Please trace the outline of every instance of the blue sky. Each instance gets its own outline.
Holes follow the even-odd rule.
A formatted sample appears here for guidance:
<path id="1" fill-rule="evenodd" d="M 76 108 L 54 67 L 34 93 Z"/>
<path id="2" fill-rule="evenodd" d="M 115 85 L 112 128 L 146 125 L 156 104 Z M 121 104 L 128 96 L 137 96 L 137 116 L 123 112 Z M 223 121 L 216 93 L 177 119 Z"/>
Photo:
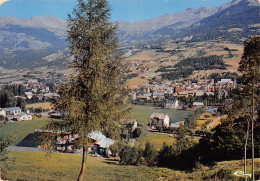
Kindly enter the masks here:
<path id="1" fill-rule="evenodd" d="M 166 14 L 171 14 L 182 11 L 188 8 L 194 8 L 214 6 L 218 6 L 226 3 L 231 0 L 110 0 L 110 4 L 112 8 L 112 20 L 117 22 L 117 20 L 130 22 L 154 18 Z M 73 8 L 76 4 L 76 0 L 0 0 L 0 17 L 5 16 L 12 16 L 18 18 L 26 18 L 35 16 L 46 15 L 53 15 L 65 19 L 67 18 L 67 14 L 71 12 Z"/>

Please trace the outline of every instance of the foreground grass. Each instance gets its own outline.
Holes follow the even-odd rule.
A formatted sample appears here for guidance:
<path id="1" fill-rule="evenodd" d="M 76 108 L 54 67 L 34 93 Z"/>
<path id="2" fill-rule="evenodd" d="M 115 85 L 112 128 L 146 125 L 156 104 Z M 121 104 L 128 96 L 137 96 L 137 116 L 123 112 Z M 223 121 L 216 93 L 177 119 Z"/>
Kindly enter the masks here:
<path id="1" fill-rule="evenodd" d="M 0 139 L 10 135 L 14 135 L 16 139 L 15 140 L 12 144 L 12 145 L 16 145 L 17 144 L 24 138 L 29 134 L 34 132 L 36 128 L 37 129 L 41 128 L 44 126 L 45 126 L 50 119 L 46 118 L 33 118 L 33 120 L 24 121 L 20 122 L 15 122 L 6 124 L 2 127 L 0 129 Z"/>
<path id="2" fill-rule="evenodd" d="M 81 159 L 81 155 L 77 155 L 63 154 L 53 153 L 48 156 L 42 152 L 31 152 L 11 151 L 9 155 L 11 157 L 16 157 L 15 162 L 10 163 L 6 174 L 6 178 L 14 180 L 76 180 L 78 174 L 80 170 Z M 171 177 L 174 173 L 172 170 L 163 168 L 152 168 L 144 166 L 126 166 L 118 165 L 118 162 L 108 161 L 103 158 L 94 158 L 89 156 L 87 162 L 86 179 L 91 180 L 154 180 L 160 177 Z"/>
<path id="3" fill-rule="evenodd" d="M 128 166 L 118 165 L 118 162 L 114 161 L 109 161 L 103 158 L 94 158 L 89 156 L 87 162 L 86 179 L 89 180 L 157 180 L 230 180 L 227 178 L 218 178 L 214 175 L 223 168 L 231 171 L 232 181 L 242 179 L 233 175 L 237 171 L 243 171 L 243 161 L 231 161 L 219 162 L 213 167 L 201 167 L 198 169 L 194 169 L 193 172 L 186 172 L 173 170 L 164 168 L 141 166 Z M 48 155 L 42 152 L 31 152 L 11 151 L 8 157 L 15 157 L 15 162 L 9 162 L 9 166 L 5 175 L 5 178 L 12 180 L 76 180 L 78 174 L 80 170 L 81 156 L 77 155 L 53 153 Z M 260 159 L 255 159 L 256 168 L 259 168 L 260 164 Z M 250 173 L 250 161 L 248 161 L 248 173 Z"/>
<path id="4" fill-rule="evenodd" d="M 171 124 L 172 123 L 184 120 L 186 118 L 193 113 L 193 111 L 175 110 L 165 109 L 161 109 L 161 108 L 148 105 L 136 105 L 133 107 L 133 111 L 131 114 L 131 118 L 133 119 L 137 119 L 139 124 L 140 123 L 143 122 L 143 123 L 148 124 L 150 119 L 150 115 L 153 113 L 167 113 L 170 119 Z"/>

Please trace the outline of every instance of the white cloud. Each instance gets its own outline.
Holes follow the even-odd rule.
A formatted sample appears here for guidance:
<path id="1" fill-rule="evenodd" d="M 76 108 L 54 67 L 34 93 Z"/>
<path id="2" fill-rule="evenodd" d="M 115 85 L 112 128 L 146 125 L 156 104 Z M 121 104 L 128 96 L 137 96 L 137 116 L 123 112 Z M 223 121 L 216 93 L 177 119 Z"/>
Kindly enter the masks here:
<path id="1" fill-rule="evenodd" d="M 10 0 L 0 0 L 0 6 L 4 3 Z"/>

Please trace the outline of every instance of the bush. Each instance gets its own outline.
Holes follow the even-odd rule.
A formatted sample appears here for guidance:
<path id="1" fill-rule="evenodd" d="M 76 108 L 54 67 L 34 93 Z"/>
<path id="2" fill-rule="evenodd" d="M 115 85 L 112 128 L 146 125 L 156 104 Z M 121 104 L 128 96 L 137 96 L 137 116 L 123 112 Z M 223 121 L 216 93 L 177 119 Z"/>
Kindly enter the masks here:
<path id="1" fill-rule="evenodd" d="M 236 180 L 237 178 L 235 177 L 230 169 L 225 169 L 223 168 L 221 169 L 210 177 L 213 179 L 216 180 Z"/>
<path id="2" fill-rule="evenodd" d="M 255 171 L 255 178 L 256 180 L 260 180 L 260 171 Z"/>
<path id="3" fill-rule="evenodd" d="M 40 106 L 39 108 L 35 108 L 34 111 L 36 113 L 42 113 L 43 111 L 43 110 Z"/>
<path id="4" fill-rule="evenodd" d="M 147 142 L 145 146 L 145 149 L 143 153 L 143 156 L 147 165 L 150 166 L 154 166 L 156 161 L 157 161 L 157 159 L 158 153 L 154 147 L 150 142 Z"/>
<path id="5" fill-rule="evenodd" d="M 120 160 L 120 162 L 119 163 L 123 165 L 133 165 L 137 164 L 138 156 L 138 151 L 135 147 L 131 148 L 130 146 L 126 145 L 127 146 L 123 147 L 119 154 Z"/>
<path id="6" fill-rule="evenodd" d="M 133 133 L 133 137 L 136 138 L 140 137 L 140 136 L 144 135 L 145 131 L 146 132 L 145 128 L 141 127 L 138 127 L 138 129 L 137 127 Z"/>
<path id="7" fill-rule="evenodd" d="M 133 137 L 135 138 L 140 137 L 146 133 L 147 129 L 146 130 L 147 125 L 146 127 L 145 123 L 142 123 L 138 126 L 140 127 L 137 127 L 133 133 Z"/>
<path id="8" fill-rule="evenodd" d="M 127 143 L 125 141 L 121 140 L 122 141 L 116 141 L 114 144 L 110 145 L 109 149 L 110 149 L 111 152 L 113 157 L 114 157 L 120 154 L 121 150 L 126 146 L 127 146 Z"/>
<path id="9" fill-rule="evenodd" d="M 153 166 L 156 164 L 158 153 L 154 147 L 153 145 L 148 142 L 147 142 L 144 150 L 139 147 L 131 147 L 128 145 L 124 145 L 119 154 L 120 160 L 120 162 L 119 163 L 123 165 L 144 165 Z"/>

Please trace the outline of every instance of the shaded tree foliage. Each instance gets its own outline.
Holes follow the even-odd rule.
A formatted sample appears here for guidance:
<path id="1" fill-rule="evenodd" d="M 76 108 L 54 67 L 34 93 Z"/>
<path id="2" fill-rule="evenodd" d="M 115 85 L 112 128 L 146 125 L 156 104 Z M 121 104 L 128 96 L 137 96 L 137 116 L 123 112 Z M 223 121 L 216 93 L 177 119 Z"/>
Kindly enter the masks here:
<path id="1" fill-rule="evenodd" d="M 154 147 L 150 142 L 146 142 L 144 151 L 143 152 L 143 156 L 147 165 L 150 166 L 154 166 L 157 159 L 157 157 L 158 153 Z"/>
<path id="2" fill-rule="evenodd" d="M 5 85 L 3 88 L 3 90 L 6 90 L 10 92 L 15 96 L 23 96 L 25 91 L 25 87 L 22 85 Z"/>
<path id="3" fill-rule="evenodd" d="M 143 150 L 139 145 L 139 147 L 133 146 L 135 147 L 132 147 L 126 144 L 122 147 L 119 154 L 120 160 L 120 164 L 127 165 L 138 165 L 142 164 L 145 165 L 152 166 L 156 165 L 158 153 L 154 147 L 150 142 L 146 142 L 145 147 Z"/>
<path id="4" fill-rule="evenodd" d="M 23 110 L 21 111 L 25 111 L 26 107 L 26 103 L 24 99 L 20 97 L 14 97 L 13 93 L 12 93 L 7 90 L 0 90 L 0 108 L 15 107 L 19 107 Z"/>
<path id="5" fill-rule="evenodd" d="M 16 101 L 14 95 L 10 92 L 6 90 L 0 90 L 0 106 L 1 108 L 12 107 L 16 106 Z"/>

